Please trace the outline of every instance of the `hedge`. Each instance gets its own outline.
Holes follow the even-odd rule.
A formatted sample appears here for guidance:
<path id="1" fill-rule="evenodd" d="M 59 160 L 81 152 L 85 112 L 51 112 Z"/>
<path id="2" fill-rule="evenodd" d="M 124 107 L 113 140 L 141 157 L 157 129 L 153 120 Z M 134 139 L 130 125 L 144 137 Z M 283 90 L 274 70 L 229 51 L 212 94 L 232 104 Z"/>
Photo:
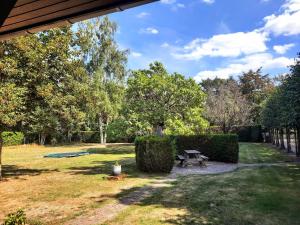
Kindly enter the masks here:
<path id="1" fill-rule="evenodd" d="M 169 173 L 172 169 L 174 164 L 175 154 L 175 148 L 174 144 L 169 137 L 147 136 L 142 137 L 136 137 L 135 141 L 136 163 L 139 170 L 146 172 L 164 172 Z"/>
<path id="2" fill-rule="evenodd" d="M 200 151 L 203 155 L 208 156 L 210 160 L 214 161 L 234 163 L 238 162 L 239 149 L 238 140 L 238 136 L 234 134 L 220 134 L 216 135 L 206 135 L 184 136 L 179 136 L 173 137 L 176 146 L 177 154 L 183 154 L 183 151 L 189 149 L 196 149 Z"/>
<path id="3" fill-rule="evenodd" d="M 256 125 L 258 126 L 243 126 L 235 127 L 234 130 L 235 130 L 234 132 L 238 135 L 239 139 L 239 141 L 246 142 L 262 142 L 263 140 L 262 133 L 262 129 L 260 125 Z"/>
<path id="4" fill-rule="evenodd" d="M 24 136 L 24 134 L 20 132 L 3 132 L 2 134 L 3 142 L 4 146 L 8 146 L 17 145 L 23 144 Z"/>

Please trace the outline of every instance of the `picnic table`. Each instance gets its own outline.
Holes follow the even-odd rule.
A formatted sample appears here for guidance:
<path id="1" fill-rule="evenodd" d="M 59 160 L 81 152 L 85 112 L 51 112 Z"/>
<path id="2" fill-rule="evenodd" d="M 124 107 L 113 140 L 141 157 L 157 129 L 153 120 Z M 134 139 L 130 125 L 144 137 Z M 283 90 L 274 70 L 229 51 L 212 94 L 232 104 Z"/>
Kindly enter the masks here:
<path id="1" fill-rule="evenodd" d="M 191 162 L 196 161 L 201 165 L 199 166 L 206 166 L 206 163 L 204 162 L 208 161 L 208 156 L 207 158 L 204 154 L 203 156 L 200 151 L 196 150 L 184 150 L 183 153 L 184 153 L 183 155 L 179 155 L 177 156 L 180 161 L 180 165 L 182 166 L 186 166 L 191 163 Z"/>

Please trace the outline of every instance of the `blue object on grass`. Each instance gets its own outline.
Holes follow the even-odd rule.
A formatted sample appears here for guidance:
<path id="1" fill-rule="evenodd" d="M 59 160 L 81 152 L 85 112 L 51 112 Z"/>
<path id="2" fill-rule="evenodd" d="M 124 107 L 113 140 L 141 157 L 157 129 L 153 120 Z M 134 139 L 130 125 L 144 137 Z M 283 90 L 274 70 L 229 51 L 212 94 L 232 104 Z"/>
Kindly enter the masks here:
<path id="1" fill-rule="evenodd" d="M 48 154 L 43 157 L 48 158 L 65 158 L 76 157 L 81 156 L 88 155 L 91 153 L 85 152 L 68 152 L 66 153 L 54 153 Z"/>

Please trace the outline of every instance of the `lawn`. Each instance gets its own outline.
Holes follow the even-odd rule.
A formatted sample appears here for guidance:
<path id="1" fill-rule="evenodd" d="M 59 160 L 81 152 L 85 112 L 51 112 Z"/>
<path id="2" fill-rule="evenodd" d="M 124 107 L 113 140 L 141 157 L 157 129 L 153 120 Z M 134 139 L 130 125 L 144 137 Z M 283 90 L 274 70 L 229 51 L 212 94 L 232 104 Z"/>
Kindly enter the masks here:
<path id="1" fill-rule="evenodd" d="M 6 180 L 0 184 L 0 223 L 6 214 L 20 208 L 24 208 L 29 218 L 33 221 L 42 221 L 42 224 L 60 224 L 96 208 L 100 208 L 106 204 L 121 201 L 121 197 L 140 187 L 159 179 L 164 175 L 148 175 L 138 172 L 135 167 L 134 152 L 134 147 L 129 145 L 125 146 L 115 145 L 105 147 L 101 145 L 84 144 L 80 145 L 60 146 L 53 147 L 27 146 L 8 147 L 4 149 L 4 168 Z M 131 205 L 114 218 L 105 224 L 140 225 L 145 224 L 224 224 L 233 225 L 254 224 L 273 225 L 278 224 L 293 225 L 300 224 L 300 166 L 289 164 L 285 166 L 277 166 L 262 168 L 245 168 L 229 173 L 217 175 L 196 175 L 185 177 L 180 177 L 175 181 L 171 181 L 168 187 L 158 187 L 152 196 L 144 200 L 141 204 Z M 277 162 L 285 161 L 286 157 L 276 150 L 262 144 L 240 143 L 240 157 L 242 163 Z M 122 181 L 110 181 L 105 179 L 110 172 L 112 166 L 116 160 L 120 161 L 129 177 Z M 83 151 L 84 150 L 95 154 L 73 158 L 52 159 L 43 157 L 46 153 Z"/>
<path id="2" fill-rule="evenodd" d="M 45 223 L 50 224 L 58 224 L 86 212 L 92 208 L 96 208 L 115 200 L 114 196 L 123 189 L 141 186 L 151 181 L 156 176 L 151 176 L 140 173 L 135 169 L 134 150 L 134 146 L 115 146 L 105 147 L 101 145 L 94 145 L 85 144 L 79 145 L 50 147 L 34 146 L 26 146 L 8 147 L 3 149 L 4 175 L 5 181 L 0 184 L 0 224 L 6 214 L 20 208 L 24 208 L 28 216 L 36 220 L 41 220 Z M 105 179 L 110 172 L 112 165 L 118 160 L 123 166 L 124 172 L 128 174 L 128 178 L 122 181 L 110 181 Z M 56 152 L 73 152 L 75 151 L 87 151 L 94 154 L 73 158 L 63 158 L 59 159 L 43 158 L 43 155 Z"/>
<path id="3" fill-rule="evenodd" d="M 283 154 L 278 150 L 271 146 L 266 144 L 256 143 L 240 143 L 240 147 L 239 152 L 240 150 L 239 157 L 239 162 L 242 163 L 268 163 L 285 162 L 290 160 L 290 159 L 287 155 Z"/>
<path id="4" fill-rule="evenodd" d="M 235 172 L 218 175 L 196 176 L 182 177 L 178 180 L 170 184 L 171 186 L 158 189 L 155 194 L 138 205 L 132 206 L 124 211 L 116 218 L 106 223 L 108 225 L 113 225 L 120 224 L 124 225 L 137 224 L 144 225 L 149 224 L 153 225 L 172 224 L 235 225 L 296 225 L 300 224 L 300 166 L 290 165 L 285 167 L 274 167 L 251 169 L 241 169 Z"/>

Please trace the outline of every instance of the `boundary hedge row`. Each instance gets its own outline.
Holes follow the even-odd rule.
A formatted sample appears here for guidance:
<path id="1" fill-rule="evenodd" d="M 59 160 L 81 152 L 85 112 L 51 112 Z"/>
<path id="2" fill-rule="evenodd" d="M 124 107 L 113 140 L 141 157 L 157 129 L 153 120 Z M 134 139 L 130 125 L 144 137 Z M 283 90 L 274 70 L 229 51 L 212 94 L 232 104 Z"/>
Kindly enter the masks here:
<path id="1" fill-rule="evenodd" d="M 238 137 L 236 134 L 218 134 L 216 135 L 205 135 L 183 136 L 177 136 L 172 138 L 175 140 L 176 150 L 177 148 L 177 154 L 183 154 L 183 150 L 191 149 L 195 149 L 199 150 L 202 154 L 206 155 L 210 160 L 215 161 L 233 163 L 238 163 L 239 152 Z"/>

